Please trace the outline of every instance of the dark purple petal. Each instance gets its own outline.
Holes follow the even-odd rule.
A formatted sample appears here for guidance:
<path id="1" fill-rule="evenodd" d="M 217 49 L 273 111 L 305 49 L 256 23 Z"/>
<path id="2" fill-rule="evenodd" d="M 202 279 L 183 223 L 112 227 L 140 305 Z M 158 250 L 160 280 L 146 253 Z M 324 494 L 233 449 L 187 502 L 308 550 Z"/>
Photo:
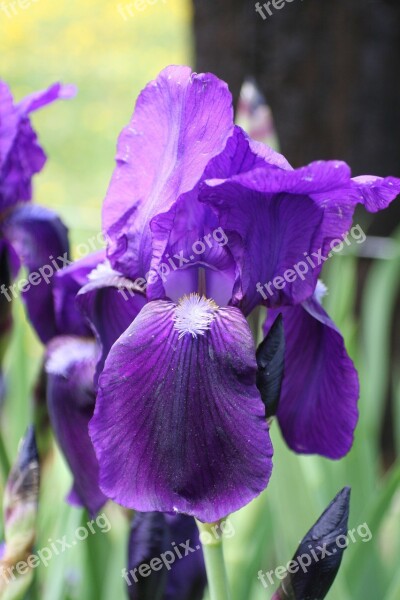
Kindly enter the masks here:
<path id="1" fill-rule="evenodd" d="M 96 370 L 95 385 L 97 385 L 98 376 L 103 369 L 105 360 L 113 344 L 132 322 L 146 302 L 146 297 L 138 287 L 131 281 L 123 277 L 119 273 L 112 271 L 111 267 L 101 263 L 97 271 L 91 273 L 90 282 L 81 289 L 76 300 L 81 312 L 91 324 L 101 347 L 101 355 Z"/>
<path id="2" fill-rule="evenodd" d="M 128 587 L 128 592 L 130 600 L 201 600 L 206 583 L 206 577 L 204 561 L 199 540 L 199 534 L 194 519 L 185 515 L 170 516 L 157 512 L 136 513 L 132 523 L 128 553 L 128 572 L 123 573 Z"/>
<path id="3" fill-rule="evenodd" d="M 105 260 L 105 250 L 98 251 L 100 252 L 93 253 L 57 272 L 54 279 L 54 288 L 53 292 L 55 309 L 57 331 L 58 335 L 90 336 L 92 331 L 87 319 L 80 309 L 76 301 L 77 294 L 89 281 L 88 277 L 93 270 Z"/>
<path id="4" fill-rule="evenodd" d="M 120 135 L 117 154 L 117 165 L 104 203 L 103 214 L 104 227 L 113 244 L 109 247 L 109 256 L 114 268 L 133 278 L 145 275 L 149 268 L 152 255 L 150 221 L 156 214 L 168 211 L 182 194 L 189 192 L 196 186 L 210 160 L 223 150 L 233 129 L 232 99 L 226 84 L 210 74 L 193 74 L 189 68 L 172 66 L 163 70 L 156 80 L 147 85 L 138 98 L 131 122 Z"/>
<path id="5" fill-rule="evenodd" d="M 170 536 L 172 540 L 181 552 L 182 558 L 175 562 L 168 576 L 167 588 L 163 600 L 202 600 L 207 580 L 203 555 L 199 538 L 199 532 L 196 524 L 193 518 L 185 515 L 177 515 L 173 516 L 167 515 L 166 519 L 170 529 Z M 187 547 L 188 541 L 191 551 Z M 189 553 L 186 555 L 186 548 Z"/>
<path id="6" fill-rule="evenodd" d="M 212 522 L 245 505 L 266 487 L 270 475 L 272 450 L 262 402 L 255 384 L 256 376 L 255 348 L 249 328 L 241 313 L 236 308 L 212 309 L 207 300 L 202 300 L 212 312 L 209 328 L 204 326 L 204 312 L 202 316 L 203 329 L 194 337 L 184 331 L 182 310 L 187 308 L 187 304 L 178 307 L 170 302 L 155 301 L 146 305 L 132 324 L 113 346 L 100 379 L 95 414 L 90 425 L 90 431 L 99 461 L 101 484 L 104 493 L 121 504 L 142 511 L 182 512 Z"/>
<path id="7" fill-rule="evenodd" d="M 233 181 L 227 181 L 222 183 L 212 182 L 202 190 L 202 200 L 215 208 L 219 215 L 219 222 L 228 239 L 228 246 L 234 257 L 238 268 L 232 303 L 239 306 L 244 313 L 248 314 L 256 305 L 264 303 L 270 306 L 297 303 L 307 298 L 314 290 L 318 274 L 305 263 L 305 254 L 315 251 L 321 246 L 321 225 L 324 212 L 307 196 L 285 193 L 266 194 L 250 190 Z M 291 275 L 284 279 L 284 274 L 290 271 Z M 296 269 L 303 271 L 302 275 L 296 273 Z"/>
<path id="8" fill-rule="evenodd" d="M 35 205 L 23 205 L 14 210 L 3 226 L 5 235 L 13 245 L 22 262 L 27 268 L 29 272 L 29 277 L 25 284 L 19 287 L 26 303 L 29 317 L 41 340 L 45 343 L 57 334 L 52 291 L 55 271 L 69 263 L 69 246 L 67 229 L 56 214 L 51 210 Z"/>
<path id="9" fill-rule="evenodd" d="M 168 571 L 160 556 L 172 549 L 169 528 L 166 522 L 164 514 L 157 512 L 138 513 L 134 517 L 132 524 L 128 549 L 128 572 L 124 574 L 128 587 L 128 593 L 130 600 L 163 600 L 167 581 Z M 157 568 L 152 568 L 153 563 Z M 145 573 L 144 577 L 141 573 Z"/>
<path id="10" fill-rule="evenodd" d="M 351 448 L 358 417 L 357 402 L 359 395 L 359 384 L 356 370 L 346 351 L 343 339 L 339 331 L 314 296 L 299 306 L 282 308 L 286 344 L 285 371 L 280 401 L 277 413 L 279 423 L 286 441 L 290 448 L 298 453 L 319 454 L 334 459 L 342 458 Z M 266 325 L 267 332 L 278 311 L 271 310 Z"/>
<path id="11" fill-rule="evenodd" d="M 88 424 L 93 414 L 95 402 L 93 380 L 98 351 L 94 341 L 81 338 L 67 337 L 54 338 L 48 347 L 46 359 L 46 370 L 48 378 L 47 394 L 49 413 L 56 439 L 68 463 L 74 478 L 73 492 L 72 496 L 74 504 L 78 500 L 94 515 L 107 500 L 98 487 L 98 464 L 88 432 Z"/>

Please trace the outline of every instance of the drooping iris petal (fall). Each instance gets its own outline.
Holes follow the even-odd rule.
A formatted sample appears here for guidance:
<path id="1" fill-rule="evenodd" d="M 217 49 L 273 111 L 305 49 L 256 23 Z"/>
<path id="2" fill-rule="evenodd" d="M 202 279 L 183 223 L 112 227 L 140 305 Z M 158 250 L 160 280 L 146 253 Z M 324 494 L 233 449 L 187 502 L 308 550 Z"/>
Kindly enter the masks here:
<path id="1" fill-rule="evenodd" d="M 182 512 L 211 523 L 244 505 L 266 488 L 270 474 L 272 450 L 262 402 L 256 386 L 255 349 L 249 328 L 241 312 L 234 308 L 217 309 L 205 300 L 197 306 L 180 308 L 171 302 L 155 301 L 146 305 L 131 325 L 112 347 L 100 379 L 95 414 L 90 425 L 90 432 L 100 466 L 100 484 L 105 495 L 124 505 L 143 511 Z M 200 311 L 189 315 L 189 308 Z"/>
<path id="2" fill-rule="evenodd" d="M 14 209 L 2 225 L 4 235 L 14 247 L 23 264 L 28 268 L 29 277 L 25 284 L 20 288 L 26 303 L 29 317 L 41 340 L 45 343 L 57 334 L 52 292 L 54 280 L 54 274 L 69 261 L 69 242 L 66 228 L 58 216 L 51 210 L 32 204 L 25 204 Z"/>
<path id="3" fill-rule="evenodd" d="M 70 497 L 74 503 L 78 502 L 86 507 L 92 514 L 96 513 L 107 500 L 99 488 L 98 481 L 98 464 L 88 432 L 88 423 L 93 414 L 95 401 L 95 396 L 93 380 L 98 354 L 98 350 L 93 340 L 74 337 L 57 337 L 48 346 L 45 366 L 47 375 L 47 396 L 49 413 L 54 433 L 62 451 L 71 469 L 74 479 L 73 489 Z"/>
<path id="4" fill-rule="evenodd" d="M 199 538 L 199 532 L 194 519 L 185 515 L 166 515 L 166 519 L 170 532 L 171 540 L 178 545 L 182 558 L 179 559 L 171 570 L 168 580 L 164 600 L 202 600 L 204 591 L 207 581 L 204 560 Z M 190 552 L 187 546 L 190 539 Z"/>
<path id="5" fill-rule="evenodd" d="M 347 353 L 342 336 L 315 296 L 298 306 L 278 309 L 283 315 L 286 345 L 285 370 L 277 417 L 285 439 L 290 448 L 299 453 L 315 453 L 334 459 L 342 458 L 351 448 L 358 417 L 357 402 L 359 395 L 359 387 L 357 373 L 352 362 Z M 266 326 L 267 332 L 278 311 L 270 310 Z"/>
<path id="6" fill-rule="evenodd" d="M 199 533 L 194 519 L 185 515 L 172 516 L 157 512 L 136 513 L 133 520 L 129 541 L 128 554 L 128 571 L 126 575 L 128 595 L 131 600 L 201 600 L 206 583 L 205 565 L 199 541 Z M 167 563 L 163 563 L 163 555 Z M 140 575 L 142 571 L 146 576 Z"/>
<path id="7" fill-rule="evenodd" d="M 96 370 L 95 385 L 104 366 L 104 362 L 113 344 L 132 322 L 146 303 L 146 298 L 138 286 L 133 282 L 113 271 L 108 262 L 102 263 L 89 275 L 89 281 L 82 287 L 77 296 L 76 301 L 81 312 L 91 324 L 101 348 L 101 353 Z"/>

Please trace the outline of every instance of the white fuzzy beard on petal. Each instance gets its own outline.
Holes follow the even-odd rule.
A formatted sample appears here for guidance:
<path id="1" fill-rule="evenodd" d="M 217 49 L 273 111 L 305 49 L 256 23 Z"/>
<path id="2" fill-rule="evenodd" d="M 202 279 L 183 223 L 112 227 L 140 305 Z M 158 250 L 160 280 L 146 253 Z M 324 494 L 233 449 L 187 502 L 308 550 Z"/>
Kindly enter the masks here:
<path id="1" fill-rule="evenodd" d="M 175 310 L 174 321 L 174 327 L 179 333 L 179 339 L 189 333 L 194 339 L 199 335 L 203 335 L 209 329 L 211 324 L 215 318 L 218 307 L 213 300 L 207 298 L 196 293 L 191 293 L 189 296 L 185 295 L 179 302 Z"/>
<path id="2" fill-rule="evenodd" d="M 121 276 L 121 274 L 113 269 L 108 259 L 107 259 L 102 263 L 98 264 L 96 268 L 93 269 L 88 275 L 88 281 L 96 281 L 102 279 L 106 277 L 115 276 Z"/>
<path id="3" fill-rule="evenodd" d="M 314 292 L 314 296 L 317 301 L 321 304 L 323 299 L 328 292 L 328 289 L 326 285 L 319 279 L 317 283 L 316 288 Z"/>
<path id="4" fill-rule="evenodd" d="M 82 361 L 82 362 L 94 360 L 97 355 L 96 345 L 94 341 L 89 339 L 88 340 L 81 338 L 65 337 L 58 347 L 51 351 L 50 355 L 45 364 L 45 369 L 48 374 L 67 377 L 70 366 L 77 361 Z"/>

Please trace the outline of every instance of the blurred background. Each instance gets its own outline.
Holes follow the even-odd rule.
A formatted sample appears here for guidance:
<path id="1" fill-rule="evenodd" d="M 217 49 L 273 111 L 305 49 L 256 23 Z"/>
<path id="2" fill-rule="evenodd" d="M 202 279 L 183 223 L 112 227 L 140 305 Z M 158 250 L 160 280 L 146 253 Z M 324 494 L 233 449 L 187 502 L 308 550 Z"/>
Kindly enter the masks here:
<path id="1" fill-rule="evenodd" d="M 255 77 L 272 110 L 281 149 L 295 167 L 317 159 L 341 158 L 349 162 L 355 174 L 400 175 L 400 2 L 385 0 L 292 0 L 264 20 L 250 0 L 166 0 L 135 2 L 95 0 L 34 0 L 19 2 L 0 2 L 0 77 L 9 83 L 16 99 L 59 80 L 77 84 L 80 93 L 71 101 L 59 103 L 32 117 L 50 161 L 35 181 L 35 201 L 57 210 L 70 229 L 73 252 L 100 230 L 100 209 L 114 165 L 113 160 L 117 136 L 130 117 L 138 91 L 167 64 L 189 64 L 199 71 L 212 71 L 229 83 L 236 102 L 245 76 Z M 329 596 L 330 600 L 400 600 L 400 301 L 400 200 L 388 210 L 377 217 L 360 213 L 355 218 L 369 235 L 367 242 L 331 259 L 322 276 L 329 289 L 324 305 L 342 331 L 361 378 L 360 420 L 353 451 L 338 464 L 319 457 L 298 457 L 287 451 L 275 424 L 272 428 L 276 465 L 269 488 L 257 501 L 232 517 L 237 535 L 227 542 L 226 553 L 234 600 L 259 600 L 271 597 L 257 579 L 258 569 L 269 570 L 289 561 L 300 539 L 341 487 L 352 486 L 351 528 L 366 522 L 373 535 L 368 543 L 359 540 L 346 550 L 343 566 Z M 125 598 L 121 570 L 125 563 L 127 520 L 111 506 L 107 510 L 113 525 L 109 533 L 96 535 L 37 570 L 31 600 L 108 600 Z M 42 348 L 25 319 L 21 304 L 15 303 L 15 328 L 5 367 L 9 391 L 0 416 L 6 463 L 15 457 L 18 441 L 35 412 L 32 394 L 40 368 Z M 63 502 L 72 480 L 55 446 L 46 459 L 41 496 L 38 547 L 74 531 L 88 517 Z M 6 472 L 2 464 L 1 488 Z"/>

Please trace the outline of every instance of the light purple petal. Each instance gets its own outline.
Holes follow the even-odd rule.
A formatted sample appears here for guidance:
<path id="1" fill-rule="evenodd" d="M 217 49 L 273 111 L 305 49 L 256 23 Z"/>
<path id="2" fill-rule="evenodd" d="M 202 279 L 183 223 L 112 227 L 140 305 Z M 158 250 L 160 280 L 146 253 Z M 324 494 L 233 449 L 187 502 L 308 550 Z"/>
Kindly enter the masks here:
<path id="1" fill-rule="evenodd" d="M 54 83 L 47 89 L 32 93 L 19 102 L 16 106 L 20 114 L 27 115 L 30 113 L 42 108 L 47 105 L 57 100 L 70 99 L 76 95 L 77 91 L 76 87 L 70 84 L 64 85 L 60 83 Z"/>
<path id="2" fill-rule="evenodd" d="M 400 179 L 393 177 L 388 177 L 384 178 L 372 176 L 361 176 L 352 179 L 353 186 L 358 197 L 358 202 L 362 203 L 369 212 L 376 212 L 387 208 L 392 201 L 400 194 Z"/>
<path id="3" fill-rule="evenodd" d="M 357 402 L 359 395 L 359 387 L 357 373 L 346 351 L 342 336 L 336 327 L 314 296 L 299 306 L 278 309 L 282 312 L 286 340 L 285 373 L 277 416 L 284 437 L 290 448 L 299 453 L 320 454 L 329 458 L 338 459 L 342 457 L 350 450 L 358 417 Z M 273 310 L 268 313 L 267 332 L 278 312 Z"/>
<path id="4" fill-rule="evenodd" d="M 9 88 L 5 82 L 0 81 L 0 173 L 14 140 L 17 130 L 19 119 L 13 103 L 13 98 Z"/>
<path id="5" fill-rule="evenodd" d="M 94 341 L 71 337 L 60 337 L 54 339 L 48 347 L 45 366 L 48 379 L 47 397 L 50 418 L 56 438 L 73 474 L 74 483 L 70 498 L 75 505 L 79 500 L 92 514 L 96 513 L 107 500 L 98 487 L 98 465 L 88 432 L 88 423 L 93 414 L 95 401 L 95 394 L 93 384 L 93 379 L 98 350 Z"/>
<path id="6" fill-rule="evenodd" d="M 38 142 L 36 133 L 32 127 L 29 117 L 29 113 L 42 107 L 58 99 L 73 97 L 75 90 L 72 86 L 63 86 L 59 84 L 54 84 L 46 90 L 32 94 L 14 106 L 12 95 L 7 85 L 0 81 L 0 211 L 4 211 L 18 202 L 32 200 L 32 179 L 35 174 L 41 171 L 46 161 L 46 155 Z"/>
<path id="7" fill-rule="evenodd" d="M 239 311 L 232 307 L 218 310 L 209 330 L 195 338 L 188 334 L 181 337 L 174 325 L 176 305 L 162 300 L 147 304 L 129 328 L 113 346 L 100 379 L 95 414 L 90 425 L 90 432 L 100 464 L 100 479 L 103 492 L 120 504 L 142 511 L 183 512 L 209 522 L 215 521 L 246 504 L 266 487 L 270 476 L 272 449 L 264 416 L 264 407 L 255 383 L 256 377 L 255 349 L 248 325 Z"/>
<path id="8" fill-rule="evenodd" d="M 152 251 L 151 244 L 150 220 L 159 213 L 168 211 L 181 194 L 187 193 L 196 186 L 210 160 L 223 150 L 233 129 L 232 99 L 226 84 L 210 74 L 194 75 L 188 67 L 171 66 L 163 70 L 156 80 L 147 85 L 138 98 L 131 122 L 121 133 L 118 144 L 116 168 L 104 203 L 103 214 L 104 229 L 112 241 L 108 251 L 113 267 L 134 279 L 139 275 L 143 276 L 149 270 Z"/>

